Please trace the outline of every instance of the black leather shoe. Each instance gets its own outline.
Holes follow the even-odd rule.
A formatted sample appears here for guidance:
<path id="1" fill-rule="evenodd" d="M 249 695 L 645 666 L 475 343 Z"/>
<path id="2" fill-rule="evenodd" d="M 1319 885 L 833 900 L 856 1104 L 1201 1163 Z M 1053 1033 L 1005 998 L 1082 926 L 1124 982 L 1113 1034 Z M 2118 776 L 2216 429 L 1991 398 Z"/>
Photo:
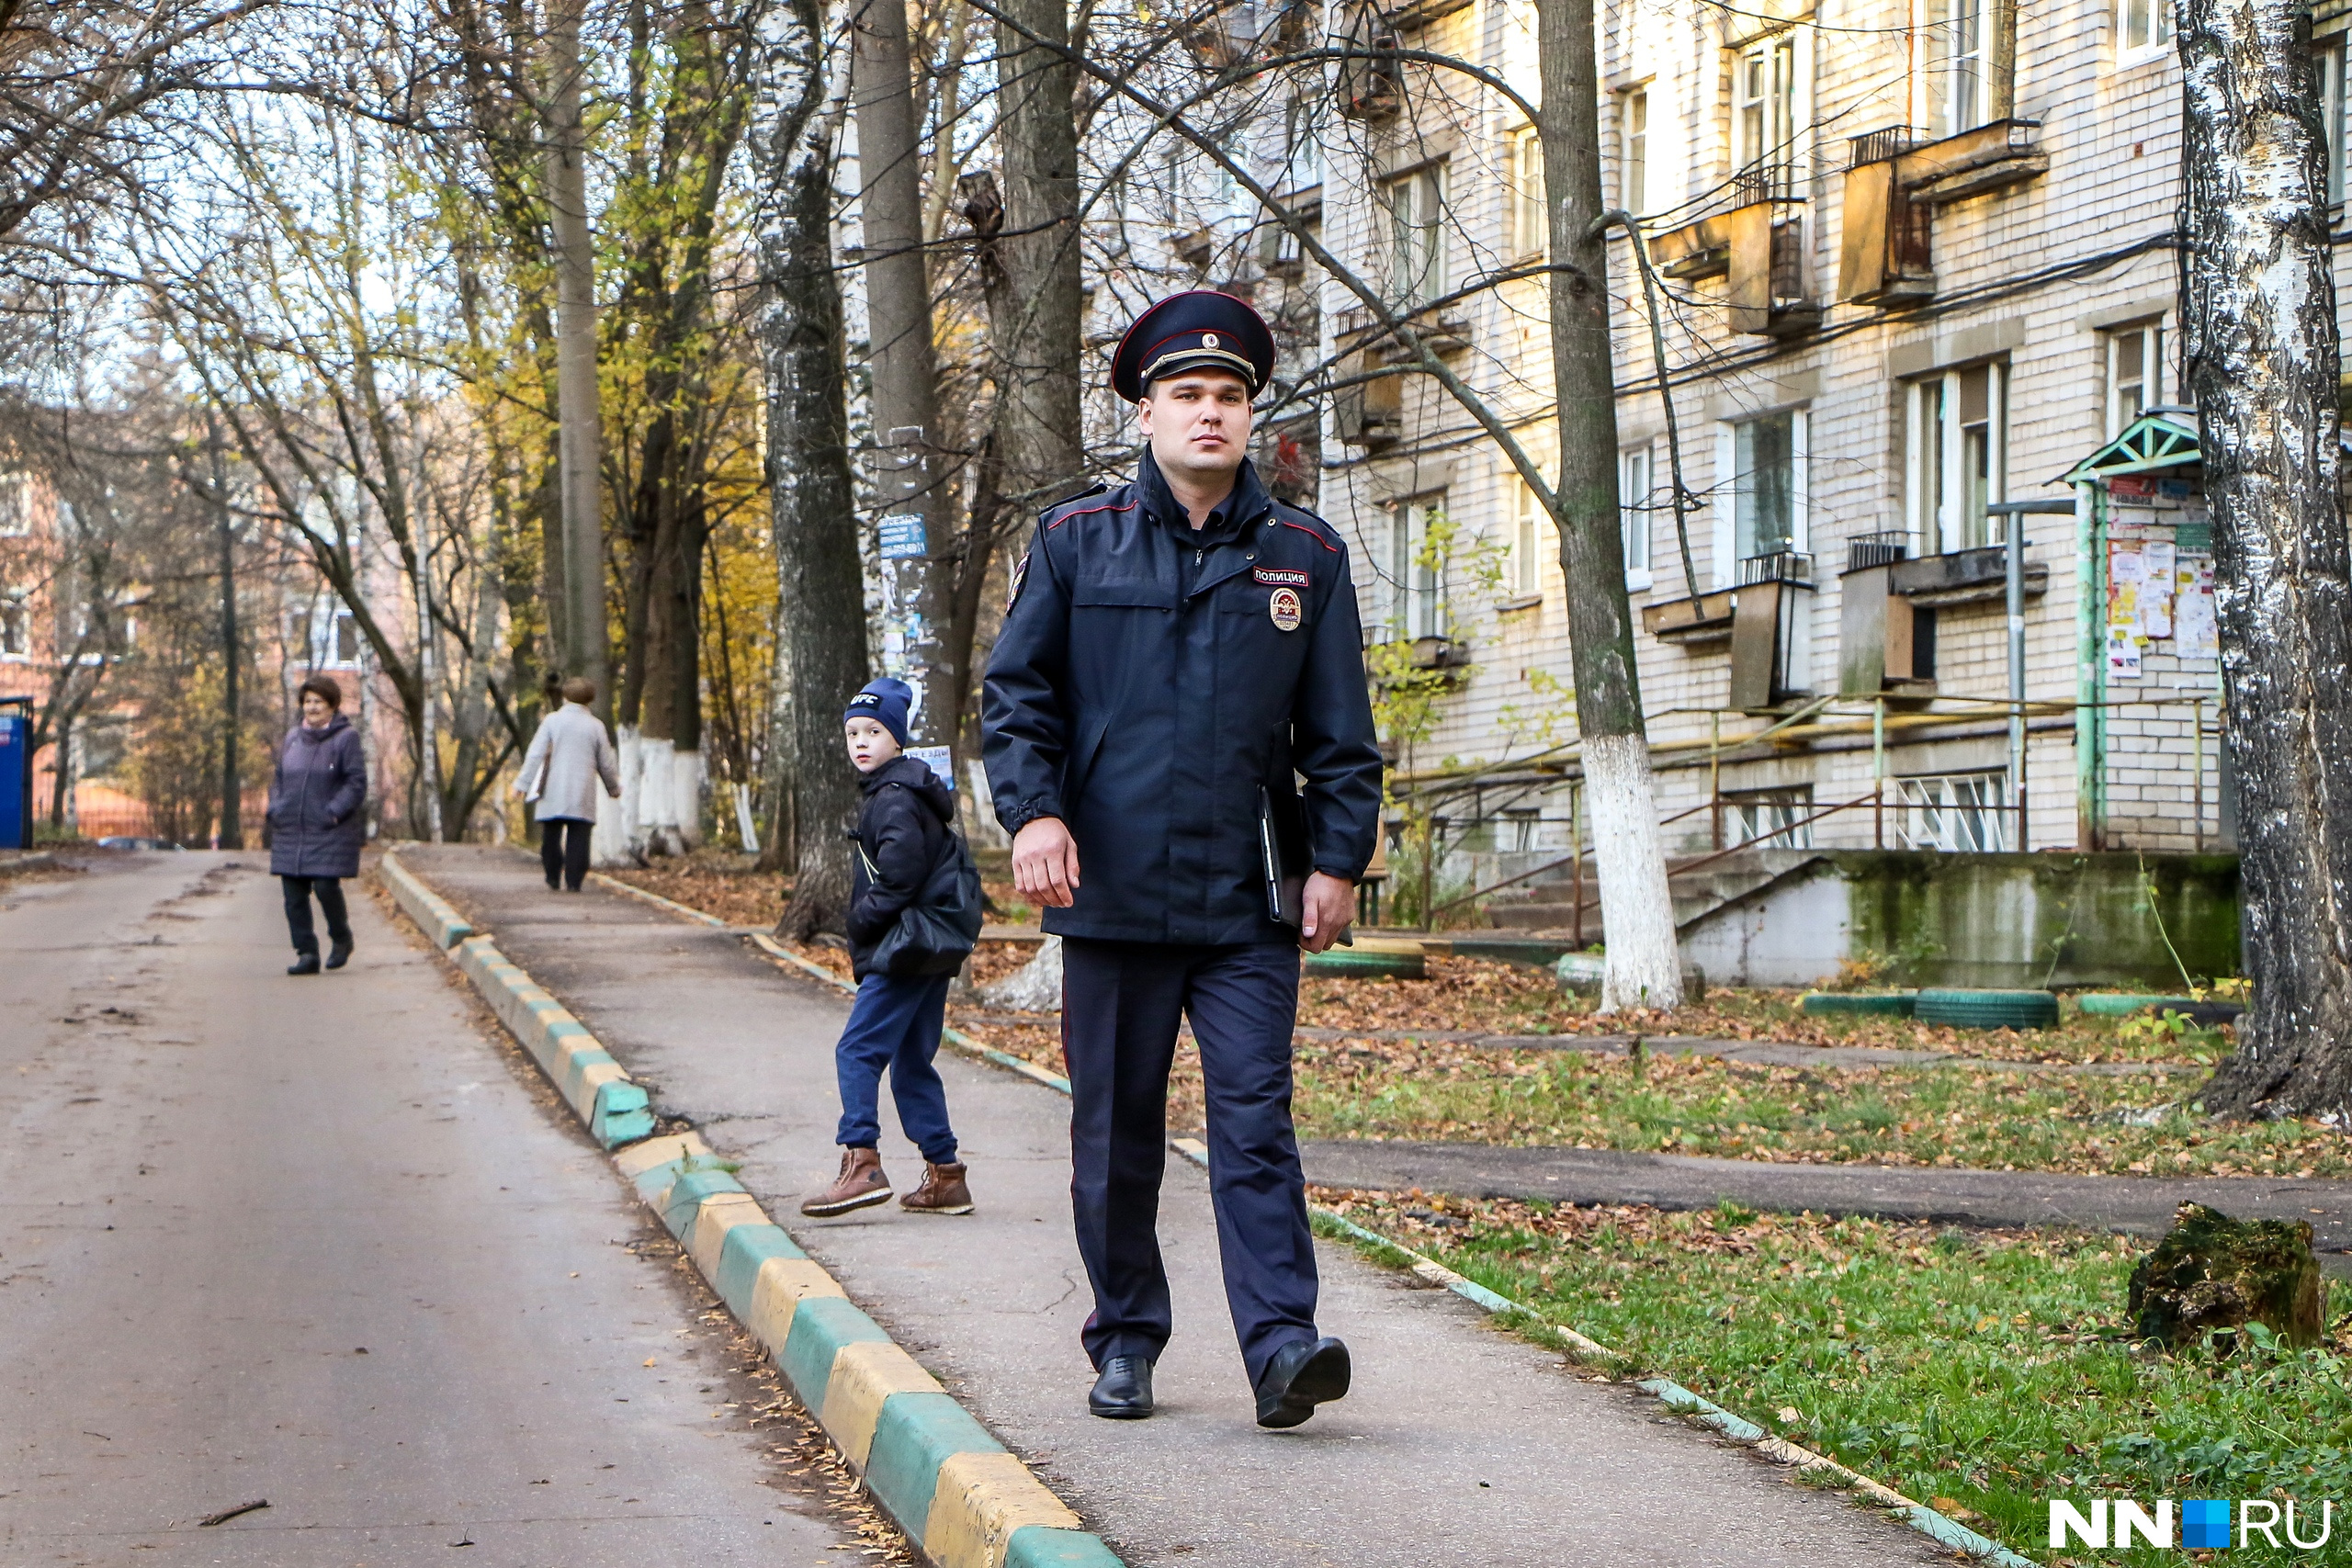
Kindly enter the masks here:
<path id="1" fill-rule="evenodd" d="M 1351 1367 L 1349 1351 L 1341 1340 L 1328 1337 L 1312 1341 L 1296 1341 L 1277 1350 L 1258 1387 L 1258 1425 L 1273 1429 L 1301 1425 L 1312 1416 L 1316 1404 L 1340 1399 L 1349 1392 Z"/>
<path id="2" fill-rule="evenodd" d="M 1143 1419 L 1153 1414 L 1152 1361 L 1139 1355 L 1114 1356 L 1105 1362 L 1088 1397 L 1089 1412 L 1095 1416 L 1111 1419 Z"/>
<path id="3" fill-rule="evenodd" d="M 345 966 L 354 950 L 349 942 L 332 943 L 323 965 L 326 970 L 336 970 Z"/>
<path id="4" fill-rule="evenodd" d="M 316 953 L 299 953 L 296 963 L 288 966 L 286 972 L 288 976 L 312 976 L 321 972 L 321 960 Z"/>

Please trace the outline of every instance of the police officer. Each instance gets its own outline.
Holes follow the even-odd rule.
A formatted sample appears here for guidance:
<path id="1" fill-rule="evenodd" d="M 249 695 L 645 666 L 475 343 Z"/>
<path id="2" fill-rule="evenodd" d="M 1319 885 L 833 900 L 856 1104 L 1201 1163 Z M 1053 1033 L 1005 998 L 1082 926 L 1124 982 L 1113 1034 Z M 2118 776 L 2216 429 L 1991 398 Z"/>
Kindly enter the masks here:
<path id="1" fill-rule="evenodd" d="M 1219 292 L 1191 291 L 1159 301 L 1132 324 L 1113 358 L 1113 386 L 1136 407 L 1145 446 L 1134 481 L 1062 502 L 1044 513 L 1023 561 L 983 686 L 984 752 L 999 820 L 1013 837 L 1014 883 L 1065 942 L 1064 1046 L 1072 1091 L 1073 1198 L 1078 1242 L 1096 1299 L 1081 1339 L 1098 1372 L 1088 1407 L 1109 1419 L 1150 1416 L 1152 1367 L 1171 1332 L 1170 1293 L 1155 1228 L 1166 1151 L 1165 1091 L 1181 1018 L 1190 1013 L 1205 1077 L 1210 1181 L 1228 1303 L 1262 1427 L 1294 1427 L 1349 1388 L 1348 1348 L 1315 1327 L 1317 1280 L 1291 1111 L 1291 1050 L 1301 951 L 1321 952 L 1343 932 L 1377 833 L 1380 771 L 1347 551 L 1328 524 L 1270 498 L 1245 456 L 1255 397 L 1274 367 L 1272 335 L 1250 305 Z M 1275 918 L 1261 850 L 1260 823 L 1269 799 L 1289 801 L 1299 776 L 1313 864 L 1292 926 Z"/>

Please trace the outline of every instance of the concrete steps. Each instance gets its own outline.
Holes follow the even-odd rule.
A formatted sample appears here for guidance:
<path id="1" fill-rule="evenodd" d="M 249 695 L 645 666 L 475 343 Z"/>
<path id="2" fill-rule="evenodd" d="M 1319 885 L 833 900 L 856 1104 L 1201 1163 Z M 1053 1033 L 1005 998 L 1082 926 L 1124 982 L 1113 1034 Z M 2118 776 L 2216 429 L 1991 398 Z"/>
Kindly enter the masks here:
<path id="1" fill-rule="evenodd" d="M 1721 857 L 1690 856 L 1668 863 L 1677 929 L 1686 929 L 1724 906 L 1757 892 L 1815 858 L 1815 851 L 1750 849 Z M 1577 928 L 1575 880 L 1566 868 L 1491 897 L 1486 908 L 1490 924 L 1499 930 L 1555 932 Z M 1588 861 L 1583 886 L 1582 936 L 1588 943 L 1605 941 L 1596 879 Z"/>

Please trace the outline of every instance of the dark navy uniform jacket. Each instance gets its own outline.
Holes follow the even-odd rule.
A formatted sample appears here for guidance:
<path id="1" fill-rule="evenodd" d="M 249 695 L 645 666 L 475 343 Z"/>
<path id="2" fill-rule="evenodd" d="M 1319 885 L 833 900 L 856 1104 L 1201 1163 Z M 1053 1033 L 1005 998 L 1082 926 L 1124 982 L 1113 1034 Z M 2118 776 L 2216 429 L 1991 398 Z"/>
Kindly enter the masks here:
<path id="1" fill-rule="evenodd" d="M 1212 944 L 1295 940 L 1268 916 L 1259 840 L 1260 788 L 1300 773 L 1317 869 L 1353 882 L 1367 867 L 1378 829 L 1382 772 L 1363 669 L 1356 601 L 1344 542 L 1318 517 L 1272 501 L 1245 461 L 1230 498 L 1195 532 L 1146 449 L 1135 482 L 1060 502 L 1041 515 L 983 682 L 984 755 L 999 820 L 1012 833 L 1041 816 L 1061 818 L 1078 843 L 1081 880 L 1072 908 L 1045 910 L 1046 931 L 1082 938 Z"/>

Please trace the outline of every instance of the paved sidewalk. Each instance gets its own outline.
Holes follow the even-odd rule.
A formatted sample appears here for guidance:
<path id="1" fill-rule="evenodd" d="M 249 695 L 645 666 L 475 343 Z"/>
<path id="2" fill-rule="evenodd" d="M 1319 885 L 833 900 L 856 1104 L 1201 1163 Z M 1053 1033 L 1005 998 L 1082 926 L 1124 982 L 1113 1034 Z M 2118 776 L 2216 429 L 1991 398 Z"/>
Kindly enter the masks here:
<path id="1" fill-rule="evenodd" d="M 1323 1327 L 1348 1337 L 1356 1356 L 1357 1392 L 1293 1433 L 1256 1429 L 1222 1299 L 1204 1179 L 1171 1155 L 1163 1218 L 1179 1325 L 1157 1379 L 1162 1414 L 1148 1423 L 1101 1423 L 1082 1411 L 1090 1373 L 1077 1342 L 1089 1299 L 1069 1232 L 1067 1101 L 1023 1079 L 943 1053 L 941 1064 L 980 1208 L 967 1220 L 915 1217 L 889 1208 L 831 1222 L 799 1221 L 797 1201 L 831 1177 L 837 1102 L 831 1053 L 846 998 L 756 956 L 741 940 L 610 892 L 548 896 L 533 863 L 509 851 L 449 848 L 405 851 L 404 863 L 454 902 L 582 1019 L 670 1113 L 693 1118 L 712 1145 L 742 1163 L 739 1177 L 897 1337 L 1049 1480 L 1136 1568 L 1489 1568 L 1921 1564 L 1946 1559 L 1929 1542 L 1685 1427 L 1643 1396 L 1571 1376 L 1555 1356 L 1497 1331 L 1460 1299 L 1325 1246 Z M 886 1112 L 885 1162 L 903 1185 L 919 1168 Z"/>
<path id="2" fill-rule="evenodd" d="M 1543 1200 L 1580 1204 L 1638 1203 L 1674 1209 L 1705 1208 L 1727 1198 L 1756 1208 L 2006 1226 L 2071 1225 L 2157 1237 L 2169 1229 L 2178 1202 L 2194 1200 L 2235 1217 L 2309 1220 L 2324 1271 L 2352 1277 L 2352 1181 L 2282 1178 L 2133 1178 L 1905 1167 L 1783 1163 L 1557 1147 L 1366 1141 L 1316 1141 L 1304 1149 L 1309 1179 L 1334 1188 Z"/>

